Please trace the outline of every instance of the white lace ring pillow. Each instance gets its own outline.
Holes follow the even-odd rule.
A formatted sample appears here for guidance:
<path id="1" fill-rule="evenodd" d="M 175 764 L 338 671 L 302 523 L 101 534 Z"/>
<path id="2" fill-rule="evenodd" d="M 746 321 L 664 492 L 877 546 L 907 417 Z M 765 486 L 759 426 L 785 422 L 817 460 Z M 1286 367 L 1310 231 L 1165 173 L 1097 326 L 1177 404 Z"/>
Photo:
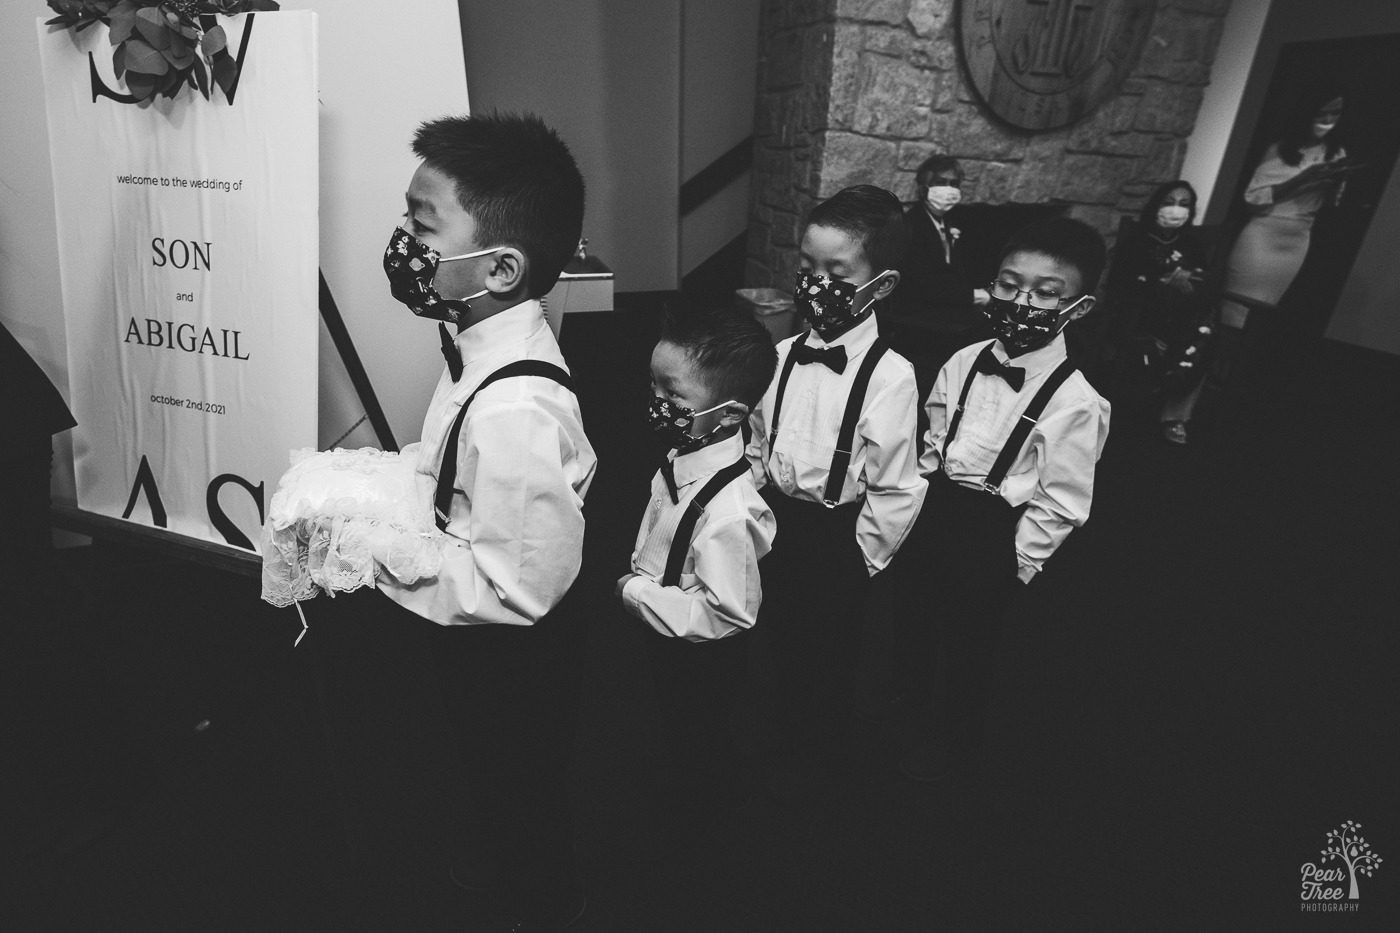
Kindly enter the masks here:
<path id="1" fill-rule="evenodd" d="M 316 595 L 319 590 L 332 595 L 374 585 L 377 554 L 383 568 L 405 584 L 436 575 L 439 568 L 444 538 L 431 521 L 431 512 L 415 472 L 418 445 L 411 445 L 400 454 L 369 448 L 318 452 L 308 448 L 291 452 L 291 468 L 284 474 L 271 501 L 261 540 L 263 560 L 262 599 L 281 607 Z"/>

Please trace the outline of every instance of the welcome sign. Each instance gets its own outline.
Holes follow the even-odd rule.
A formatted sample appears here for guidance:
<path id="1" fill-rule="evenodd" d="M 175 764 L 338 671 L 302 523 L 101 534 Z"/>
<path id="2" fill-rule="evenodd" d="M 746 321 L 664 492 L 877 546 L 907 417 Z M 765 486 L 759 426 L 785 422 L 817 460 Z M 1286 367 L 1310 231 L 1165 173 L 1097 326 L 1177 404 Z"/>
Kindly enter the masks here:
<path id="1" fill-rule="evenodd" d="M 54 272 L 61 275 L 70 375 L 78 507 L 144 523 L 194 537 L 251 549 L 263 520 L 265 505 L 294 448 L 317 446 L 318 170 L 316 19 L 312 12 L 278 12 L 219 17 L 240 70 L 231 88 L 214 88 L 208 101 L 194 88 L 139 104 L 114 73 L 107 26 L 99 24 L 80 31 L 38 25 L 50 136 L 59 246 Z"/>

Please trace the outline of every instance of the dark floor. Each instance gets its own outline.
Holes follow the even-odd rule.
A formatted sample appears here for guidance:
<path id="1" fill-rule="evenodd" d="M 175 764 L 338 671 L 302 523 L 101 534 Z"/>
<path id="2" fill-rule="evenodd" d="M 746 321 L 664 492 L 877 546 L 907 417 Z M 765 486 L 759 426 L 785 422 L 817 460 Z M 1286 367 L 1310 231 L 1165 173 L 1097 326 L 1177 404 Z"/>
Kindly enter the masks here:
<path id="1" fill-rule="evenodd" d="M 1342 916 L 1300 913 L 1300 865 L 1318 859 L 1328 831 L 1355 819 L 1382 857 L 1399 851 L 1396 694 L 1400 360 L 1322 343 L 1286 374 L 1276 368 L 1179 448 L 1165 444 L 1143 414 L 1119 405 L 1096 489 L 1094 512 L 1028 592 L 1005 641 L 987 756 L 941 785 L 914 785 L 897 774 L 892 730 L 869 726 L 842 790 L 819 804 L 798 808 L 761 801 L 725 819 L 684 820 L 668 810 L 653 753 L 658 726 L 649 698 L 639 623 L 608 610 L 594 618 L 574 773 L 579 855 L 590 898 L 580 933 L 776 931 L 1400 929 L 1400 875 L 1388 864 L 1360 883 L 1359 911 Z M 296 614 L 259 603 L 256 582 L 101 545 L 66 555 L 70 585 L 55 598 L 78 607 L 34 661 L 35 681 L 51 685 L 22 714 L 46 727 L 41 755 L 8 792 L 2 929 L 76 931 L 475 930 L 485 909 L 445 876 L 454 832 L 470 832 L 470 819 L 420 631 L 383 631 L 356 613 L 353 599 L 309 603 L 310 635 L 295 650 Z M 653 467 L 645 452 L 646 359 L 655 333 L 654 314 L 636 310 L 569 318 L 564 337 L 601 467 L 589 500 L 588 576 L 603 594 L 623 570 Z M 864 689 L 879 691 L 888 617 L 873 603 Z M 757 751 L 764 685 L 759 657 L 746 739 Z"/>

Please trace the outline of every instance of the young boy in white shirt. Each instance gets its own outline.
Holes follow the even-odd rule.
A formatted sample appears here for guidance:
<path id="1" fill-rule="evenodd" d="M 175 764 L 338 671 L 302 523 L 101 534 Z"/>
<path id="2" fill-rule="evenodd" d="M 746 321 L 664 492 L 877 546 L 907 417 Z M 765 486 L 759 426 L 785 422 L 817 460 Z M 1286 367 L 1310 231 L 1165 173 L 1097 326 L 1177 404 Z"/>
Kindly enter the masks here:
<path id="1" fill-rule="evenodd" d="M 889 191 L 863 184 L 845 189 L 812 210 L 804 230 L 794 295 L 798 312 L 813 330 L 778 344 L 778 375 L 750 419 L 753 435 L 746 452 L 781 531 L 762 571 L 766 596 L 762 615 L 778 689 L 778 739 L 788 747 L 769 785 L 776 797 L 800 797 L 825 785 L 842 756 L 849 733 L 852 679 L 860 654 L 862 619 L 870 578 L 887 567 L 919 513 L 927 484 L 917 471 L 916 422 L 918 396 L 913 367 L 882 340 L 872 308 L 894 291 L 909 237 L 900 202 Z"/>
<path id="2" fill-rule="evenodd" d="M 774 375 L 776 354 L 768 331 L 749 316 L 692 309 L 670 309 L 651 360 L 652 399 L 647 420 L 671 450 L 651 484 L 651 499 L 638 532 L 629 572 L 616 583 L 625 610 L 651 627 L 647 642 L 649 664 L 676 777 L 673 796 L 680 803 L 739 805 L 748 796 L 730 718 L 744 674 L 749 632 L 755 622 L 763 596 L 758 563 L 770 550 L 776 529 L 773 514 L 758 492 L 745 457 L 741 428 Z"/>
<path id="3" fill-rule="evenodd" d="M 585 900 L 576 883 L 564 772 L 572 742 L 584 620 L 561 604 L 580 570 L 584 525 L 581 505 L 597 465 L 563 358 L 538 301 L 553 286 L 579 240 L 584 206 L 583 180 L 563 140 L 533 115 L 491 114 L 437 119 L 418 128 L 412 149 L 423 160 L 409 184 L 405 225 L 394 232 L 383 261 L 393 295 L 416 315 L 437 320 L 447 362 L 424 420 L 417 471 L 420 484 L 432 491 L 437 523 L 448 537 L 439 575 L 406 586 L 381 569 L 378 589 L 405 610 L 437 624 L 433 649 L 468 771 L 469 788 L 495 859 L 503 906 L 523 930 L 560 930 L 582 915 Z"/>
<path id="4" fill-rule="evenodd" d="M 955 757 L 980 747 L 998 637 L 1009 601 L 1023 585 L 1029 584 L 1068 533 L 1088 519 L 1096 465 L 1107 437 L 1110 408 L 1067 358 L 1063 328 L 1094 308 L 1093 294 L 1107 259 L 1099 233 L 1078 220 L 1055 218 L 1024 227 L 1008 241 L 985 311 L 996 339 L 960 349 L 941 369 L 925 405 L 928 421 L 919 468 L 930 482 L 922 518 L 901 555 L 897 575 L 895 658 L 911 697 L 932 700 L 931 715 L 921 716 L 916 740 L 900 762 L 904 774 L 916 780 L 935 781 L 947 774 Z M 905 694 L 905 706 L 918 706 Z"/>

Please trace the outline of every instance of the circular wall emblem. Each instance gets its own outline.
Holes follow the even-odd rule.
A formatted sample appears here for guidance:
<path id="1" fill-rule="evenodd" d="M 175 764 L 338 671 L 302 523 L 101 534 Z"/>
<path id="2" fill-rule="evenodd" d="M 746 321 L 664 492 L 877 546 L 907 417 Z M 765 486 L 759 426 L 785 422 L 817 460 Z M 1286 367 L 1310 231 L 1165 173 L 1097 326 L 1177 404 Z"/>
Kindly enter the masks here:
<path id="1" fill-rule="evenodd" d="M 1150 29 L 1156 5 L 1155 0 L 959 0 L 959 25 L 962 50 L 974 87 L 993 112 L 1017 128 L 1046 130 L 1071 124 L 1111 97 L 1137 62 Z"/>

